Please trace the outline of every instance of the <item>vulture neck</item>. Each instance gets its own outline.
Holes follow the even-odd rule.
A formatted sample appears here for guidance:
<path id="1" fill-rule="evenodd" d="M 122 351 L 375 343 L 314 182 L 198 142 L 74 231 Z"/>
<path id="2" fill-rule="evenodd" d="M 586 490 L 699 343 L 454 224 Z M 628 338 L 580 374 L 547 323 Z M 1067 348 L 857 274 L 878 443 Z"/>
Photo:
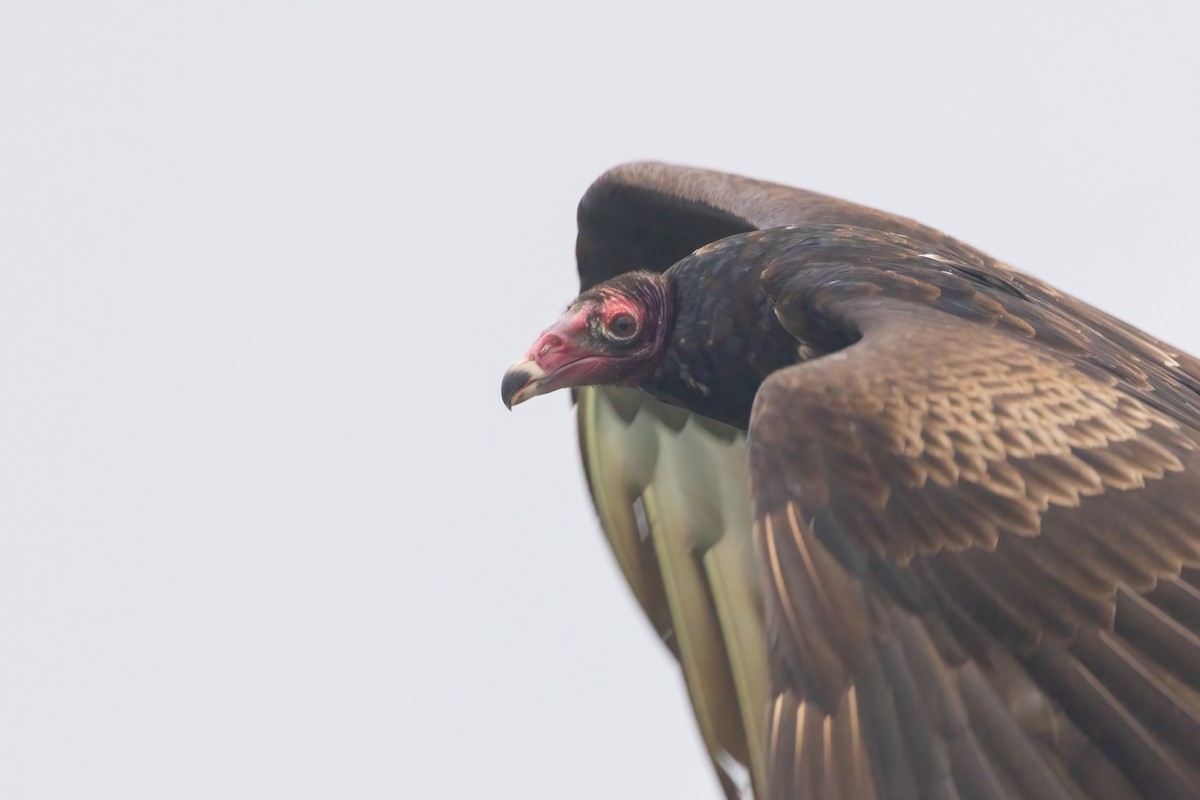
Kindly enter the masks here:
<path id="1" fill-rule="evenodd" d="M 780 326 L 760 283 L 761 266 L 754 263 L 755 259 L 736 258 L 719 252 L 689 256 L 664 273 L 668 291 L 671 326 L 667 334 L 663 358 L 656 370 L 639 387 L 658 399 L 746 431 L 755 394 L 763 381 L 770 373 L 803 360 L 798 342 Z"/>

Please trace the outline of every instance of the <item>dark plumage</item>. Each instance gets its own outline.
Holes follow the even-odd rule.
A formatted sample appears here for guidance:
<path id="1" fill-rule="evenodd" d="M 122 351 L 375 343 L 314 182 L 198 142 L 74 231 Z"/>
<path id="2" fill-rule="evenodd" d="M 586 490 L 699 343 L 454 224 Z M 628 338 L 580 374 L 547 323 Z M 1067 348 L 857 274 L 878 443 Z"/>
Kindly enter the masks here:
<path id="1" fill-rule="evenodd" d="M 1196 798 L 1200 784 L 1200 361 L 967 246 L 915 222 L 799 190 L 701 170 L 640 163 L 611 170 L 590 189 L 580 205 L 578 258 L 584 293 L 505 378 L 506 403 L 566 385 L 576 388 L 584 464 L 602 526 L 645 613 L 681 663 L 704 738 L 727 795 L 736 796 L 734 761 L 749 770 L 756 795 L 765 798 Z"/>

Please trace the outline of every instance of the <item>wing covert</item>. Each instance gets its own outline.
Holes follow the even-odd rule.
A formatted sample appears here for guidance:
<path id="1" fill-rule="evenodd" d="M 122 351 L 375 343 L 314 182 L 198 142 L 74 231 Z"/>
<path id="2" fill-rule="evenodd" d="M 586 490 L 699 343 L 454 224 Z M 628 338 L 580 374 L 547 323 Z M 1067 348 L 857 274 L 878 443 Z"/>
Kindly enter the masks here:
<path id="1" fill-rule="evenodd" d="M 1200 598 L 1193 568 L 1200 562 L 1200 432 L 1140 397 L 1118 375 L 1079 367 L 1070 357 L 1017 330 L 979 324 L 933 308 L 931 297 L 900 299 L 845 292 L 835 296 L 778 297 L 777 314 L 787 330 L 808 330 L 815 315 L 858 341 L 843 350 L 776 373 L 761 386 L 751 422 L 749 453 L 757 539 L 764 576 L 775 702 L 768 744 L 771 796 L 867 797 L 1200 797 L 1200 640 L 1195 626 Z M 868 788 L 854 766 L 870 763 Z"/>

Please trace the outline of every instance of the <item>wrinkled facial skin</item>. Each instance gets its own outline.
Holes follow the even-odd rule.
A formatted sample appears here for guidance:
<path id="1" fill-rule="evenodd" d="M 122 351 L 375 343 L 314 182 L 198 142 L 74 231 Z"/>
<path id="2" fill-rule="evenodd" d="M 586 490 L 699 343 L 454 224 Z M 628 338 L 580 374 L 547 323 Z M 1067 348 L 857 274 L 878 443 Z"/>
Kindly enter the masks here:
<path id="1" fill-rule="evenodd" d="M 634 272 L 595 287 L 579 297 L 558 321 L 539 336 L 523 358 L 514 363 L 505 374 L 502 384 L 502 399 L 509 408 L 538 395 L 569 387 L 636 383 L 651 370 L 662 348 L 664 300 L 660 276 Z"/>

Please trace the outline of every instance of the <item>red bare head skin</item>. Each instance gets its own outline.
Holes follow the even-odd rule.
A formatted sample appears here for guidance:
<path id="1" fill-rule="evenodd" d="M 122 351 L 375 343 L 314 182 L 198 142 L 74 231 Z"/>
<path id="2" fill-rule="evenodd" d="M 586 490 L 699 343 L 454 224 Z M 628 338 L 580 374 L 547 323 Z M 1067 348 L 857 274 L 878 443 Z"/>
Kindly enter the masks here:
<path id="1" fill-rule="evenodd" d="M 645 377 L 656 366 L 663 349 L 667 326 L 668 302 L 665 279 L 659 274 L 639 272 L 623 275 L 590 289 L 574 301 L 560 319 L 537 338 L 524 357 L 513 364 L 506 373 L 502 385 L 502 398 L 509 408 L 532 397 L 563 388 L 591 385 L 633 384 Z"/>

